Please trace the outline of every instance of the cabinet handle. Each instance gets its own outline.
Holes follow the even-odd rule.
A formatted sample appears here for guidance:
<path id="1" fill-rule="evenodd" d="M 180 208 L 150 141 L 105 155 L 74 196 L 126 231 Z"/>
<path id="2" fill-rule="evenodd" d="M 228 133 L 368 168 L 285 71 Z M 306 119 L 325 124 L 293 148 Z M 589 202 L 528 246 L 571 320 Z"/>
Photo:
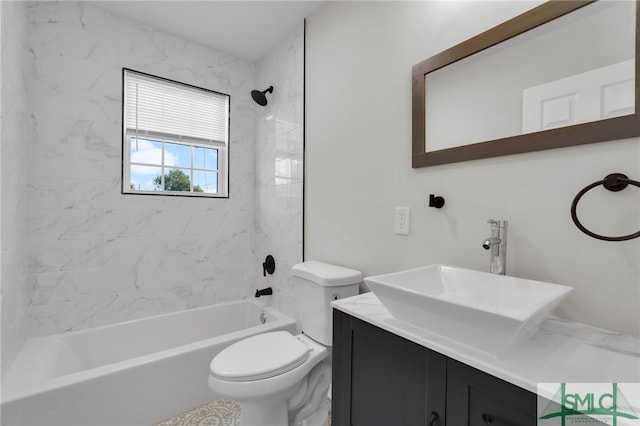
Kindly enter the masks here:
<path id="1" fill-rule="evenodd" d="M 429 426 L 434 426 L 439 418 L 439 416 L 437 412 L 432 411 L 430 414 L 429 421 Z"/>
<path id="2" fill-rule="evenodd" d="M 486 414 L 482 414 L 482 416 L 481 417 L 483 422 L 485 422 L 486 426 L 493 426 L 492 419 L 492 418 L 490 415 Z"/>

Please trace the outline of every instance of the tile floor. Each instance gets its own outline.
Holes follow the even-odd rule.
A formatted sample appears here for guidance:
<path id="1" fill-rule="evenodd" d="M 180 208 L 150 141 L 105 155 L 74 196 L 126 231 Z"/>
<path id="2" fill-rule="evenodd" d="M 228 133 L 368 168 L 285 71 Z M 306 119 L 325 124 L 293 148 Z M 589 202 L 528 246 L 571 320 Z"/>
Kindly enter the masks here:
<path id="1" fill-rule="evenodd" d="M 240 426 L 239 418 L 240 410 L 239 404 L 229 400 L 220 399 L 211 402 L 203 406 L 196 408 L 160 423 L 156 426 Z M 331 426 L 330 417 L 326 426 Z"/>
<path id="2" fill-rule="evenodd" d="M 239 418 L 240 408 L 239 404 L 229 400 L 220 399 L 211 402 L 203 406 L 196 408 L 184 413 L 158 424 L 157 426 L 239 426 Z"/>

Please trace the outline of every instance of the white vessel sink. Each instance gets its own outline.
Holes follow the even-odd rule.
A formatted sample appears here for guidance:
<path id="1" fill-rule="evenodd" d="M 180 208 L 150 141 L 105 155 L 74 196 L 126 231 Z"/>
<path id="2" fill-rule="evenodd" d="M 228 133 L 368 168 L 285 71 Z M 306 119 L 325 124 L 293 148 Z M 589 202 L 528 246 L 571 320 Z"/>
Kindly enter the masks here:
<path id="1" fill-rule="evenodd" d="M 552 312 L 573 288 L 567 286 L 435 264 L 430 266 L 377 276 L 365 277 L 364 281 L 395 318 L 444 337 L 489 353 L 498 354 L 511 345 L 529 337 L 543 320 Z"/>

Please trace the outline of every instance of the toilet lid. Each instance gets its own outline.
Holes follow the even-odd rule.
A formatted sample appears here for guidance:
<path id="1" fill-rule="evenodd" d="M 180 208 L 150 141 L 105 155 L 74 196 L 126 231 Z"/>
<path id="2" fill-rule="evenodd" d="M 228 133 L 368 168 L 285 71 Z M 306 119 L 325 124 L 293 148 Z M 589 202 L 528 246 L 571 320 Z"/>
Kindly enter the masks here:
<path id="1" fill-rule="evenodd" d="M 220 352 L 212 361 L 210 365 L 211 373 L 215 376 L 228 381 L 247 381 L 263 379 L 278 375 L 293 369 L 302 364 L 308 358 L 310 349 L 307 345 L 286 331 L 276 331 L 253 336 L 237 342 Z"/>

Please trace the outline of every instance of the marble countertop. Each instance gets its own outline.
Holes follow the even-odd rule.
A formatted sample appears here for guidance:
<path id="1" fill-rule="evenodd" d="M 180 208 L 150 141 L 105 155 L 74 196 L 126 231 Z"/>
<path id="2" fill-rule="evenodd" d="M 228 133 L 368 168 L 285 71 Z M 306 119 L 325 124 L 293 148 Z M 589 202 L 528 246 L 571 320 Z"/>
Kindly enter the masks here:
<path id="1" fill-rule="evenodd" d="M 395 319 L 373 293 L 367 293 L 332 302 L 334 308 L 461 362 L 535 393 L 538 383 L 640 383 L 640 339 L 566 320 L 550 317 L 541 324 L 539 329 L 530 339 L 507 350 L 499 355 L 490 354 L 431 333 Z"/>

